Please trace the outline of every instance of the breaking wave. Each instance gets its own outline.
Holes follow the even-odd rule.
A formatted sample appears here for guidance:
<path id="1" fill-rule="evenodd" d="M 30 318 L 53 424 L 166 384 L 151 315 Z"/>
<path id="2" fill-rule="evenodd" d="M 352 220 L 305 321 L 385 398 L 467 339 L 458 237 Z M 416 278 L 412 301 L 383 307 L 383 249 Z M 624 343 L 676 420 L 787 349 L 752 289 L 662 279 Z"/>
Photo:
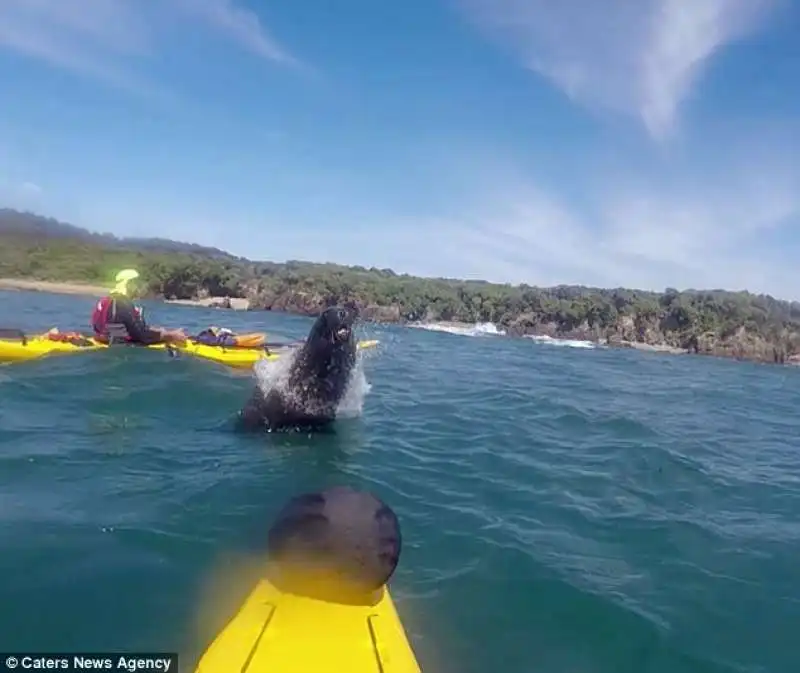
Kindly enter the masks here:
<path id="1" fill-rule="evenodd" d="M 544 335 L 526 335 L 523 337 L 539 343 L 555 346 L 588 349 L 593 349 L 598 347 L 598 344 L 590 341 L 563 339 L 558 339 Z"/>
<path id="2" fill-rule="evenodd" d="M 432 331 L 444 332 L 456 335 L 476 337 L 483 336 L 505 336 L 507 331 L 500 329 L 499 331 L 495 324 L 491 322 L 485 322 L 472 325 L 453 323 L 427 323 L 408 325 L 410 327 Z"/>

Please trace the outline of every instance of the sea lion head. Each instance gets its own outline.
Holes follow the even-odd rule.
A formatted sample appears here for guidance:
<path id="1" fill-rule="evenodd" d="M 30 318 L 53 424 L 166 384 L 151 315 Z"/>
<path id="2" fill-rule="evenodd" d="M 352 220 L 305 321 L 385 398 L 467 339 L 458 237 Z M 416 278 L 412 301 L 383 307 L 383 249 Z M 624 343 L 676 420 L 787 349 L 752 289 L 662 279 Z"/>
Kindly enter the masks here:
<path id="1" fill-rule="evenodd" d="M 357 346 L 353 328 L 356 317 L 355 312 L 339 307 L 332 307 L 323 311 L 315 321 L 302 347 L 293 355 L 287 379 L 281 386 L 264 391 L 258 386 L 240 414 L 241 427 L 251 428 L 266 427 L 274 430 L 292 427 L 301 428 L 325 426 L 335 419 L 338 406 L 346 395 L 357 360 Z"/>
<path id="2" fill-rule="evenodd" d="M 341 347 L 354 346 L 353 326 L 356 318 L 355 312 L 342 307 L 329 307 L 320 314 L 310 331 L 307 342 L 312 343 L 325 343 L 332 346 L 337 345 Z"/>
<path id="3" fill-rule="evenodd" d="M 354 312 L 340 307 L 330 307 L 322 312 L 313 325 L 303 347 L 296 357 L 290 378 L 290 385 L 296 390 L 301 390 L 305 406 L 309 409 L 320 407 L 325 408 L 340 401 L 344 395 L 357 359 L 357 346 L 353 328 L 356 316 Z"/>

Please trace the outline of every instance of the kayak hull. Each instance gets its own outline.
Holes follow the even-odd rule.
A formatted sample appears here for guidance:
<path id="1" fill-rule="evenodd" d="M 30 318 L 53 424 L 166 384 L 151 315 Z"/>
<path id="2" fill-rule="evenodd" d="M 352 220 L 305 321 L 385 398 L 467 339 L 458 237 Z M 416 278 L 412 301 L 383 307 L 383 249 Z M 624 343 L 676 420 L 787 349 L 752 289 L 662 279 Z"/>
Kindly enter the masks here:
<path id="1" fill-rule="evenodd" d="M 147 347 L 156 350 L 171 350 L 178 353 L 216 362 L 234 368 L 244 369 L 251 368 L 260 360 L 276 360 L 287 351 L 269 353 L 263 349 L 251 348 L 234 348 L 219 346 L 213 346 L 192 342 L 186 342 L 183 346 L 173 345 L 167 346 L 163 344 Z"/>
<path id="2" fill-rule="evenodd" d="M 274 360 L 291 351 L 288 348 L 269 352 L 261 348 L 250 348 L 214 346 L 188 341 L 182 345 L 170 345 L 160 344 L 142 347 L 152 350 L 170 350 L 177 353 L 212 361 L 234 368 L 243 369 L 252 368 L 259 360 Z M 28 361 L 54 355 L 61 355 L 106 349 L 110 347 L 89 338 L 86 345 L 78 345 L 67 342 L 56 341 L 48 338 L 31 336 L 24 340 L 20 338 L 10 339 L 0 339 L 0 363 L 11 363 Z M 377 341 L 361 341 L 358 348 L 367 348 L 377 345 Z"/>
<path id="3" fill-rule="evenodd" d="M 59 342 L 44 338 L 34 337 L 28 337 L 25 341 L 18 339 L 0 339 L 0 362 L 8 363 L 13 362 L 21 362 L 40 358 L 52 355 L 65 354 L 97 350 L 106 347 L 92 340 L 90 345 L 80 346 L 71 343 Z"/>
<path id="4" fill-rule="evenodd" d="M 266 580 L 261 580 L 237 613 L 212 642 L 199 661 L 195 673 L 272 673 L 422 673 L 420 669 L 388 589 L 382 589 L 380 598 L 371 606 L 344 605 L 317 600 L 282 592 Z"/>

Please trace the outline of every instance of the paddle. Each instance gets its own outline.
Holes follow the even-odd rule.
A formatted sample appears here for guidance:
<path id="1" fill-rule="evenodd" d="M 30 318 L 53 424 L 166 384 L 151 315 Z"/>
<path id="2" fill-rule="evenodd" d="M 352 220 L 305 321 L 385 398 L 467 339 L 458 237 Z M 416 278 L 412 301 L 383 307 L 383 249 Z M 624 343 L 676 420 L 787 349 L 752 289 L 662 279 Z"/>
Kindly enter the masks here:
<path id="1" fill-rule="evenodd" d="M 203 339 L 199 338 L 197 336 L 189 337 L 189 340 L 198 344 L 216 348 L 222 348 L 228 350 L 276 350 L 294 348 L 298 348 L 304 345 L 305 340 L 301 340 L 289 342 L 264 342 L 257 346 L 244 345 L 216 344 L 209 343 Z M 375 346 L 380 342 L 377 340 L 365 340 L 357 343 L 358 349 L 370 348 Z"/>
<path id="2" fill-rule="evenodd" d="M 189 337 L 188 340 L 196 344 L 226 349 L 261 350 L 281 349 L 295 347 L 302 345 L 303 341 L 293 342 L 274 342 L 266 341 L 267 333 L 252 332 L 237 334 L 231 330 L 223 328 L 206 328 L 197 334 Z M 239 339 L 243 343 L 236 343 Z M 229 343 L 229 339 L 235 343 Z"/>
<path id="3" fill-rule="evenodd" d="M 21 330 L 16 328 L 0 328 L 0 339 L 11 340 L 17 340 L 21 341 L 22 345 L 27 345 L 28 340 L 28 336 Z"/>
<path id="4" fill-rule="evenodd" d="M 188 340 L 196 344 L 231 350 L 235 349 L 246 350 L 264 350 L 268 352 L 273 349 L 277 350 L 300 347 L 305 343 L 305 339 L 287 342 L 272 342 L 266 341 L 266 333 L 252 332 L 238 334 L 226 328 L 213 327 L 204 329 L 196 335 L 188 337 Z M 374 347 L 378 344 L 378 340 L 367 340 L 358 342 L 357 347 L 361 349 Z M 245 343 L 224 343 L 226 337 L 234 340 L 242 339 Z M 251 343 L 255 340 L 256 344 Z"/>

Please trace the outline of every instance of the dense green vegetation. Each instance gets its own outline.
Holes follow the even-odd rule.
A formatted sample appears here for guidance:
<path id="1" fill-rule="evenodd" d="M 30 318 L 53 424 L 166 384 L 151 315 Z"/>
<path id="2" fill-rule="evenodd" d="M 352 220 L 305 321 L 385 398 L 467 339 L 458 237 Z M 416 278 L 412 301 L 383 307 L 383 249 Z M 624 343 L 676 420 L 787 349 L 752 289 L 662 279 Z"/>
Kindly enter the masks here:
<path id="1" fill-rule="evenodd" d="M 346 303 L 360 307 L 365 317 L 393 321 L 413 320 L 492 321 L 516 333 L 572 334 L 581 338 L 630 340 L 761 359 L 782 360 L 800 351 L 800 304 L 745 292 L 665 290 L 663 294 L 625 289 L 604 289 L 569 286 L 549 288 L 492 284 L 486 282 L 420 278 L 397 274 L 391 270 L 292 261 L 284 263 L 256 262 L 232 256 L 221 250 L 159 239 L 124 239 L 98 234 L 26 213 L 0 210 L 0 276 L 108 284 L 116 271 L 131 265 L 143 272 L 150 294 L 180 299 L 201 296 L 249 297 L 252 307 L 313 314 L 326 305 Z"/>

